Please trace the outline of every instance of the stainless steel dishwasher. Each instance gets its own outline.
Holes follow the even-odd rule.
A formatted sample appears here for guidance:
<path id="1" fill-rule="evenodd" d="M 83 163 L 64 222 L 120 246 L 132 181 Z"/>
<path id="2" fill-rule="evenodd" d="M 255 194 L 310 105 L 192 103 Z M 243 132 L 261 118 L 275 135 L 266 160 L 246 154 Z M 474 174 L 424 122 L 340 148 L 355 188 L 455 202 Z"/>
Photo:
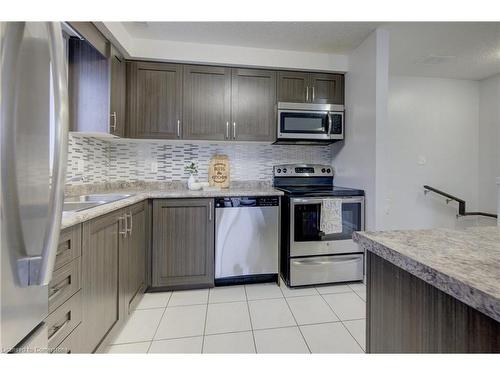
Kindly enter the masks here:
<path id="1" fill-rule="evenodd" d="M 278 246 L 279 230 L 279 197 L 262 196 L 264 197 L 228 197 L 215 199 L 216 232 L 215 245 L 215 285 L 225 285 L 246 282 L 268 281 L 277 280 L 278 268 L 278 258 L 279 250 Z"/>

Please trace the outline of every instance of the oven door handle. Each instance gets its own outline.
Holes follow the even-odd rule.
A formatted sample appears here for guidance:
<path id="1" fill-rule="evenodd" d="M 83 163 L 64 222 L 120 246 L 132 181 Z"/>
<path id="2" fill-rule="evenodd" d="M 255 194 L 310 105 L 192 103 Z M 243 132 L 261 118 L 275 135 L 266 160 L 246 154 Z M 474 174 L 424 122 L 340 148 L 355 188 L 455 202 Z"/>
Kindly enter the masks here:
<path id="1" fill-rule="evenodd" d="M 306 266 L 308 265 L 315 266 L 320 265 L 337 264 L 346 263 L 359 262 L 362 258 L 358 256 L 353 257 L 339 259 L 323 260 L 314 259 L 294 260 L 292 261 L 294 264 Z"/>
<path id="2" fill-rule="evenodd" d="M 351 197 L 341 196 L 337 197 L 333 196 L 324 196 L 326 197 L 316 198 L 291 198 L 291 202 L 293 205 L 298 204 L 317 204 L 322 203 L 323 199 L 330 198 L 337 198 L 342 200 L 342 203 L 360 203 L 364 202 L 364 197 L 360 196 L 361 197 Z"/>

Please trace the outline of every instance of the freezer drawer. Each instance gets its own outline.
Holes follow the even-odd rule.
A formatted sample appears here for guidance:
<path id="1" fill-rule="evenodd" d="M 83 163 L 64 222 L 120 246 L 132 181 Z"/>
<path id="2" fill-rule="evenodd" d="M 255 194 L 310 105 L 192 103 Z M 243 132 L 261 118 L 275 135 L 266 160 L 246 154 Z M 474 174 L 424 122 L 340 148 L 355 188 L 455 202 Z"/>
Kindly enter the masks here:
<path id="1" fill-rule="evenodd" d="M 362 252 L 357 254 L 339 255 L 313 257 L 295 258 L 290 258 L 290 286 L 299 286 L 339 282 L 358 281 L 363 279 L 364 256 Z"/>

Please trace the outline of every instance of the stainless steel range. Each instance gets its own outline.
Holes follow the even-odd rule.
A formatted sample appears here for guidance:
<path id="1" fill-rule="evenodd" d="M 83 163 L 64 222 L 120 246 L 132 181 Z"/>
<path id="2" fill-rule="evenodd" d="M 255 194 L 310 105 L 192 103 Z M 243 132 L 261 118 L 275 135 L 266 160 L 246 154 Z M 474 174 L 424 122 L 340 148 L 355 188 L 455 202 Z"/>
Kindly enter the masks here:
<path id="1" fill-rule="evenodd" d="M 360 190 L 335 186 L 333 168 L 328 165 L 305 164 L 274 165 L 274 186 L 285 193 L 281 206 L 281 244 L 280 273 L 288 286 L 299 286 L 363 280 L 364 271 L 364 254 L 352 240 L 352 232 L 364 230 L 364 191 Z M 341 229 L 333 233 L 324 233 L 321 229 L 321 218 L 325 200 L 332 200 L 340 205 L 339 218 Z"/>

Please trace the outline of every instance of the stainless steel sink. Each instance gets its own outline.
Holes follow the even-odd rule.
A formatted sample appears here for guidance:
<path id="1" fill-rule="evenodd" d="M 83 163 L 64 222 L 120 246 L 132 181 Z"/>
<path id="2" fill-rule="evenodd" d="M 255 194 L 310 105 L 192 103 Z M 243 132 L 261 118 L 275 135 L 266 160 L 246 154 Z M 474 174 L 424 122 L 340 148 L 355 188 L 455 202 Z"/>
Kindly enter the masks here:
<path id="1" fill-rule="evenodd" d="M 64 212 L 75 211 L 79 211 L 91 208 L 105 203 L 106 202 L 64 202 L 63 206 L 63 210 Z"/>
<path id="2" fill-rule="evenodd" d="M 80 211 L 98 206 L 104 204 L 113 202 L 130 197 L 133 194 L 88 194 L 90 195 L 85 195 L 65 198 L 63 207 L 63 211 L 68 212 L 73 212 Z"/>

